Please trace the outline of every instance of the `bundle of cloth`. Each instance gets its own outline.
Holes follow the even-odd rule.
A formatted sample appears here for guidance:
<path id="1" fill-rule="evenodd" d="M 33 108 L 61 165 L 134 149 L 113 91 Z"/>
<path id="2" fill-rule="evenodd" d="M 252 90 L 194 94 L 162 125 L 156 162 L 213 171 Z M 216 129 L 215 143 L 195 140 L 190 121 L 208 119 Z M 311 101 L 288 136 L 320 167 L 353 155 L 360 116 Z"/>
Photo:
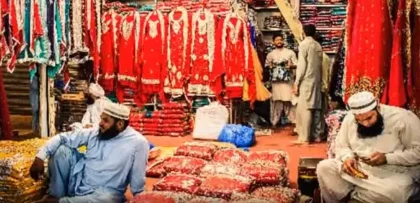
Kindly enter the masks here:
<path id="1" fill-rule="evenodd" d="M 288 187 L 288 172 L 287 168 L 288 156 L 285 151 L 277 150 L 273 150 L 249 152 L 244 151 L 229 144 L 223 145 L 219 145 L 213 142 L 187 142 L 163 156 L 159 156 L 159 148 L 154 149 L 152 160 L 149 160 L 149 165 L 147 169 L 147 176 L 163 178 L 153 186 L 153 192 L 143 193 L 137 196 L 135 200 L 144 202 L 162 199 L 173 199 L 176 203 L 179 196 L 185 202 L 274 202 L 291 203 L 296 201 L 299 197 L 299 192 Z"/>
<path id="2" fill-rule="evenodd" d="M 140 113 L 132 112 L 130 116 L 130 125 L 135 129 L 140 132 L 144 135 L 159 136 L 172 136 L 176 137 L 181 136 L 185 136 L 191 133 L 191 124 L 190 113 L 187 108 L 187 105 L 182 103 L 167 103 L 161 105 L 161 110 L 141 112 Z"/>
<path id="3" fill-rule="evenodd" d="M 31 139 L 26 141 L 1 141 L 0 144 L 0 202 L 5 203 L 28 203 L 36 201 L 42 198 L 48 188 L 45 180 L 34 181 L 29 174 L 29 169 L 35 156 L 35 154 L 38 150 L 47 140 L 41 139 Z"/>
<path id="4" fill-rule="evenodd" d="M 159 1 L 158 5 L 157 7 L 163 12 L 169 12 L 174 8 L 181 6 L 187 9 L 188 11 L 195 12 L 203 7 L 203 3 L 199 1 L 181 0 L 173 0 L 171 1 Z M 211 0 L 213 1 L 208 1 L 206 4 L 206 8 L 208 9 L 215 14 L 225 14 L 230 11 L 230 8 L 229 1 L 221 0 Z"/>

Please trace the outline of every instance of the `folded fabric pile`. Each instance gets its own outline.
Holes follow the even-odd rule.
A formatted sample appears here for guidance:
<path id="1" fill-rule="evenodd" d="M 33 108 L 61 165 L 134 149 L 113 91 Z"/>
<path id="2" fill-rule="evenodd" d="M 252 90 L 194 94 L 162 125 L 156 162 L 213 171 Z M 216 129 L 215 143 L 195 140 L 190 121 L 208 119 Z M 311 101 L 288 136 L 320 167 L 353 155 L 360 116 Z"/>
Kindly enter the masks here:
<path id="1" fill-rule="evenodd" d="M 5 203 L 23 203 L 36 201 L 42 198 L 46 191 L 47 187 L 46 181 L 43 180 L 35 181 L 30 177 L 29 172 L 30 167 L 38 150 L 46 141 L 42 139 L 32 139 L 25 141 L 0 141 L 0 202 Z"/>
<path id="2" fill-rule="evenodd" d="M 285 27 L 286 23 L 283 17 L 281 16 L 269 16 L 264 19 L 264 29 L 273 30 L 281 29 Z"/>
<path id="3" fill-rule="evenodd" d="M 164 12 L 169 12 L 173 9 L 179 6 L 181 6 L 185 8 L 189 11 L 194 12 L 202 8 L 203 8 L 203 4 L 201 1 L 179 0 L 173 0 L 171 1 L 159 1 L 158 6 L 159 9 Z M 231 11 L 229 3 L 229 1 L 221 0 L 211 0 L 206 2 L 206 6 L 205 7 L 215 14 L 218 15 L 223 15 Z"/>
<path id="4" fill-rule="evenodd" d="M 213 142 L 187 142 L 177 148 L 166 156 L 155 155 L 159 152 L 152 152 L 152 160 L 149 159 L 149 165 L 147 168 L 147 177 L 161 177 L 163 178 L 154 185 L 152 193 L 141 194 L 135 198 L 134 202 L 142 200 L 143 202 L 154 201 L 158 196 L 162 199 L 170 199 L 175 202 L 181 201 L 186 202 L 274 202 L 290 203 L 295 202 L 299 197 L 300 193 L 296 190 L 288 188 L 288 172 L 287 168 L 288 156 L 286 152 L 278 150 L 272 150 L 251 152 L 247 152 L 229 145 L 218 145 Z M 178 193 L 178 196 L 182 196 L 181 200 L 173 196 Z"/>
<path id="5" fill-rule="evenodd" d="M 347 114 L 347 111 L 343 110 L 335 110 L 327 114 L 325 120 L 328 127 L 328 132 L 327 145 L 328 143 L 327 154 L 328 158 L 332 159 L 335 158 L 336 138 L 342 122 Z"/>
<path id="6" fill-rule="evenodd" d="M 268 7 L 276 5 L 274 0 L 253 0 L 252 4 L 250 5 L 253 5 L 255 7 Z"/>
<path id="7" fill-rule="evenodd" d="M 322 46 L 324 51 L 337 51 L 339 45 L 341 40 L 342 40 L 342 30 L 318 30 L 318 32 L 321 36 L 323 39 Z"/>
<path id="8" fill-rule="evenodd" d="M 138 113 L 133 112 L 130 116 L 130 125 L 135 129 L 140 132 L 144 135 L 165 136 L 174 136 L 174 137 L 187 135 L 191 133 L 191 125 L 190 114 L 187 109 L 185 104 L 179 103 L 167 103 L 161 105 L 161 110 L 144 112 Z"/>

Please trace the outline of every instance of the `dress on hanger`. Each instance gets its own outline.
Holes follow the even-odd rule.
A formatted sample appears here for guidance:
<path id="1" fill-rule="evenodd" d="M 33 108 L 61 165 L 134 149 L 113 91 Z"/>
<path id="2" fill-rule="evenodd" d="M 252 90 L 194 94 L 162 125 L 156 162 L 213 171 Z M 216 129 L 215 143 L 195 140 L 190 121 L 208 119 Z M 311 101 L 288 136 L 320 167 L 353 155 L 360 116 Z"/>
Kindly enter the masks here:
<path id="1" fill-rule="evenodd" d="M 1 69 L 0 72 L 0 138 L 4 140 L 10 140 L 13 138 L 11 122 L 10 117 L 9 108 L 6 95 L 5 87 L 3 81 L 3 74 Z"/>
<path id="2" fill-rule="evenodd" d="M 167 65 L 166 46 L 166 22 L 164 17 L 161 11 L 155 10 L 147 15 L 145 20 L 141 36 L 141 44 L 140 48 L 141 52 L 141 59 L 142 63 L 141 72 L 141 80 L 138 88 L 141 89 L 141 94 L 136 94 L 135 102 L 139 106 L 146 102 L 152 95 L 156 94 L 160 94 L 162 100 L 164 99 L 163 90 L 163 82 L 165 78 L 165 73 Z"/>
<path id="3" fill-rule="evenodd" d="M 373 92 L 376 97 L 380 98 L 388 80 L 390 65 L 392 43 L 392 27 L 390 13 L 388 4 L 388 0 L 367 0 L 363 1 L 349 0 L 348 3 L 347 28 L 346 32 L 347 38 L 345 85 L 345 99 L 359 91 L 367 90 Z"/>
<path id="4" fill-rule="evenodd" d="M 189 96 L 208 96 L 215 95 L 211 88 L 210 75 L 214 68 L 215 52 L 216 51 L 215 46 L 216 38 L 215 33 L 216 31 L 217 19 L 213 13 L 206 9 L 195 11 L 192 17 L 192 30 L 191 59 L 190 80 L 188 84 L 188 89 L 187 91 Z"/>
<path id="5" fill-rule="evenodd" d="M 187 10 L 182 7 L 178 7 L 169 14 L 169 20 L 167 38 L 167 59 L 168 64 L 165 81 L 164 82 L 164 92 L 171 95 L 173 97 L 178 97 L 184 94 L 184 82 L 188 79 L 190 63 L 191 59 L 190 55 L 191 51 L 190 41 L 191 37 L 191 31 L 190 27 L 191 23 L 191 19 Z"/>

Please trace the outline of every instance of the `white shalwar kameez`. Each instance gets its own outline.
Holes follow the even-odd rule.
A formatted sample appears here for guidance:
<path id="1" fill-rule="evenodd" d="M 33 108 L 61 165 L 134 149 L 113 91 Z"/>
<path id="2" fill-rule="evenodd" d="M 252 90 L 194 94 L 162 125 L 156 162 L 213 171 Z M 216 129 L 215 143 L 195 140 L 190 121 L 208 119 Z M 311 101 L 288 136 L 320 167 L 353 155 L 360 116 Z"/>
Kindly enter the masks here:
<path id="1" fill-rule="evenodd" d="M 413 113 L 401 108 L 384 105 L 380 105 L 380 112 L 383 117 L 384 123 L 384 129 L 382 134 L 376 137 L 363 139 L 358 137 L 356 120 L 353 114 L 349 113 L 344 120 L 337 137 L 336 159 L 332 159 L 321 161 L 317 168 L 318 179 L 323 197 L 327 203 L 333 203 L 338 202 L 345 197 L 351 192 L 352 199 L 368 203 L 383 203 L 387 202 L 400 203 L 407 202 L 410 196 L 419 190 L 413 184 L 420 181 L 420 119 Z M 372 166 L 359 162 L 358 169 L 368 175 L 368 179 L 361 179 L 349 176 L 342 169 L 343 161 L 348 158 L 357 156 L 362 157 L 367 157 L 375 152 L 386 153 L 387 164 L 380 166 Z"/>

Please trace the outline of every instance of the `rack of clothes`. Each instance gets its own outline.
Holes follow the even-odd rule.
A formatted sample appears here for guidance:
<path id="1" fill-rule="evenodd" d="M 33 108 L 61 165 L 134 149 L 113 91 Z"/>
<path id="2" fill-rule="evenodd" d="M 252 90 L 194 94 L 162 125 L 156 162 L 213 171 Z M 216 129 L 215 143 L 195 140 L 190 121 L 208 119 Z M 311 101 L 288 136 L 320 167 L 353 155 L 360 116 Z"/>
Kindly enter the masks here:
<path id="1" fill-rule="evenodd" d="M 224 15 L 215 14 L 204 4 L 197 10 L 188 10 L 180 1 L 169 13 L 165 13 L 160 9 L 156 8 L 149 12 L 145 12 L 123 6 L 117 7 L 113 4 L 106 5 L 102 17 L 102 23 L 104 27 L 102 35 L 101 58 L 101 68 L 98 72 L 101 84 L 107 92 L 115 91 L 119 102 L 125 102 L 129 97 L 139 108 L 157 94 L 162 102 L 181 97 L 213 96 L 221 101 L 224 96 L 230 99 L 240 99 L 254 101 L 257 97 L 256 76 L 254 66 L 254 59 L 259 63 L 258 57 L 253 59 L 254 54 L 250 32 L 251 28 L 245 16 L 239 14 L 237 7 Z M 160 2 L 156 2 L 159 8 Z"/>

